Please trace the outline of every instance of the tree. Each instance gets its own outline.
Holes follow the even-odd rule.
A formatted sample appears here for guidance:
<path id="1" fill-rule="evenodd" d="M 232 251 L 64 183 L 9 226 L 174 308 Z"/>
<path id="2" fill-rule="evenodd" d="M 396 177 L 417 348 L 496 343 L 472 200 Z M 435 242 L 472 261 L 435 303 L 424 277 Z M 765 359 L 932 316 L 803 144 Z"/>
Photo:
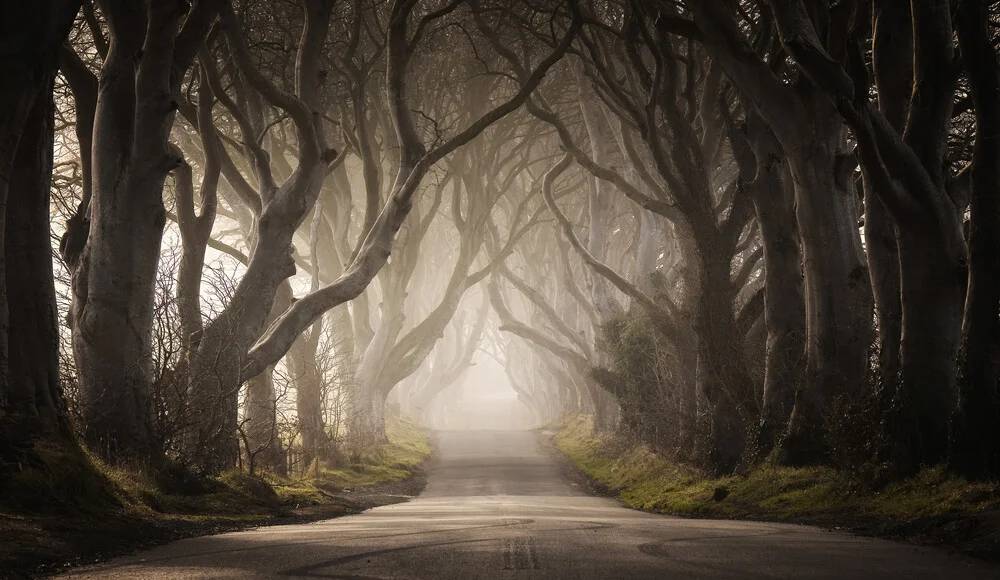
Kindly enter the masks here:
<path id="1" fill-rule="evenodd" d="M 70 429 L 62 394 L 58 364 L 58 335 L 49 230 L 49 199 L 53 159 L 53 86 L 60 46 L 66 38 L 81 2 L 67 1 L 18 7 L 8 15 L 0 29 L 4 40 L 0 55 L 5 80 L 0 92 L 0 104 L 5 112 L 0 123 L 0 326 L 0 436 L 4 441 L 40 437 L 66 440 L 70 438 Z"/>
<path id="2" fill-rule="evenodd" d="M 805 266 L 804 291 L 806 299 L 806 380 L 798 394 L 789 432 L 783 443 L 785 459 L 793 464 L 823 460 L 823 427 L 824 415 L 831 401 L 838 398 L 858 399 L 864 380 L 868 348 L 872 339 L 871 292 L 857 225 L 858 213 L 851 172 L 855 163 L 847 148 L 843 122 L 825 92 L 808 75 L 789 85 L 776 73 L 777 59 L 772 67 L 758 57 L 747 41 L 730 6 L 714 1 L 687 3 L 697 29 L 692 32 L 689 21 L 677 16 L 667 19 L 664 26 L 698 37 L 710 56 L 717 61 L 733 84 L 745 95 L 746 101 L 766 122 L 786 155 L 795 192 L 796 214 Z M 823 29 L 830 39 L 841 38 L 844 31 Z M 779 10 L 764 19 L 779 16 Z M 765 35 L 760 44 L 767 47 Z"/>
<path id="3" fill-rule="evenodd" d="M 954 419 L 951 467 L 969 478 L 987 479 L 1000 473 L 1000 434 L 998 428 L 1000 413 L 1000 394 L 997 381 L 1000 376 L 1000 311 L 1000 253 L 1000 174 L 1000 71 L 995 40 L 991 41 L 988 27 L 989 15 L 987 2 L 962 2 L 956 15 L 955 25 L 975 106 L 976 122 L 976 141 L 971 176 L 969 285 L 966 298 L 963 328 L 965 338 L 960 360 L 958 415 Z"/>
<path id="4" fill-rule="evenodd" d="M 150 396 L 151 324 L 156 269 L 165 219 L 162 191 L 166 176 L 183 161 L 167 147 L 179 88 L 215 17 L 218 2 L 207 0 L 197 1 L 188 13 L 185 2 L 171 1 L 140 4 L 110 0 L 100 4 L 109 26 L 108 48 L 99 79 L 91 150 L 81 152 L 92 168 L 91 198 L 85 197 L 67 228 L 62 245 L 63 257 L 72 270 L 73 301 L 69 318 L 80 383 L 84 438 L 109 459 L 152 460 L 156 455 Z"/>

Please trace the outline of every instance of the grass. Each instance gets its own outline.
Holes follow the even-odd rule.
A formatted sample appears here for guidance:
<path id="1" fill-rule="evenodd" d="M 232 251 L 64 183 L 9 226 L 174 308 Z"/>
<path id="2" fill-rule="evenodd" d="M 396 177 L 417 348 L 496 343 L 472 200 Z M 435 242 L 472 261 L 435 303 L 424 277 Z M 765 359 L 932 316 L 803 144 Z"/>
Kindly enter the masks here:
<path id="1" fill-rule="evenodd" d="M 258 477 L 235 471 L 207 479 L 194 478 L 179 469 L 165 469 L 157 475 L 123 467 L 110 466 L 78 446 L 61 447 L 38 442 L 20 465 L 0 474 L 0 570 L 16 570 L 25 577 L 58 569 L 43 567 L 57 562 L 57 567 L 107 557 L 140 547 L 186 537 L 279 522 L 307 521 L 349 514 L 390 500 L 381 498 L 383 485 L 406 481 L 431 454 L 428 433 L 406 418 L 387 419 L 387 444 L 357 455 L 349 466 L 311 470 L 306 476 L 281 477 L 268 474 Z"/>
<path id="2" fill-rule="evenodd" d="M 350 465 L 333 469 L 324 468 L 306 477 L 282 477 L 269 474 L 257 477 L 234 471 L 207 480 L 183 481 L 107 464 L 85 450 L 74 447 L 59 447 L 44 443 L 36 444 L 34 451 L 40 465 L 12 474 L 0 483 L 0 510 L 33 513 L 67 513 L 98 514 L 122 510 L 139 515 L 163 514 L 220 515 L 253 517 L 277 508 L 321 503 L 333 493 L 345 489 L 357 489 L 405 480 L 413 474 L 415 468 L 429 457 L 431 450 L 427 433 L 409 419 L 392 417 L 387 422 L 388 443 L 361 455 Z"/>
<path id="3" fill-rule="evenodd" d="M 385 483 L 401 481 L 410 477 L 416 467 L 425 461 L 431 454 L 430 443 L 426 432 L 413 422 L 405 418 L 397 418 L 387 421 L 386 428 L 388 443 L 372 452 L 361 454 L 349 465 L 342 468 L 321 470 L 317 477 L 322 483 L 346 489 L 353 489 Z"/>
<path id="4" fill-rule="evenodd" d="M 1000 486 L 989 483 L 972 483 L 948 474 L 942 467 L 928 468 L 913 478 L 878 489 L 852 474 L 825 467 L 789 468 L 766 462 L 743 475 L 713 478 L 671 460 L 642 445 L 629 445 L 612 437 L 595 434 L 591 417 L 582 416 L 572 418 L 557 426 L 556 445 L 593 480 L 617 492 L 621 500 L 630 507 L 658 513 L 701 517 L 762 519 L 784 521 L 830 521 L 855 516 L 902 521 L 951 515 L 971 515 L 1000 508 Z"/>

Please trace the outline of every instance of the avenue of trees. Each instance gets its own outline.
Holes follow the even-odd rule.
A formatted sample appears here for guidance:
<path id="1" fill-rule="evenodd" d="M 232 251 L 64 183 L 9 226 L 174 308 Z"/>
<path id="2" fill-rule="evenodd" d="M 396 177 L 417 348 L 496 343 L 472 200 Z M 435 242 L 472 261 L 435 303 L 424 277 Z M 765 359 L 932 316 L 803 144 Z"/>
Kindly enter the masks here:
<path id="1" fill-rule="evenodd" d="M 993 0 L 685 0 L 48 0 L 15 6 L 2 22 L 0 121 L 0 460 L 41 440 L 85 445 L 109 462 L 158 468 L 170 460 L 204 475 L 235 468 L 280 471 L 331 462 L 385 438 L 385 414 L 394 408 L 430 425 L 439 419 L 477 360 L 493 358 L 538 426 L 578 413 L 712 474 L 734 473 L 769 457 L 783 464 L 867 468 L 879 479 L 897 479 L 938 464 L 973 480 L 1000 477 L 1000 3 Z"/>

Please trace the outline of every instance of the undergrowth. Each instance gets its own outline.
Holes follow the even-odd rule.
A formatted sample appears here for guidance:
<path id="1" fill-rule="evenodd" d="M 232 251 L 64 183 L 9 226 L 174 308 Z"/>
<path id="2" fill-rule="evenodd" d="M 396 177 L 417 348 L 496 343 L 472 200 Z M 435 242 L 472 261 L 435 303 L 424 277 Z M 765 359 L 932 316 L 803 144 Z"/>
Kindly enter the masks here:
<path id="1" fill-rule="evenodd" d="M 915 477 L 879 488 L 859 475 L 824 467 L 792 468 L 780 466 L 769 460 L 751 469 L 744 475 L 711 478 L 694 469 L 671 460 L 645 446 L 627 443 L 612 436 L 595 434 L 592 417 L 578 416 L 557 424 L 556 445 L 592 479 L 617 492 L 621 500 L 631 507 L 654 512 L 688 516 L 728 518 L 754 518 L 793 521 L 815 521 L 853 515 L 905 520 L 961 513 L 973 513 L 1000 508 L 1000 486 L 988 483 L 972 483 L 947 473 L 943 467 L 926 468 Z"/>
<path id="2" fill-rule="evenodd" d="M 388 443 L 360 456 L 357 462 L 334 469 L 314 469 L 306 475 L 286 477 L 272 475 L 252 476 L 234 470 L 212 478 L 195 478 L 185 474 L 183 469 L 169 464 L 156 474 L 132 468 L 108 465 L 89 452 L 75 445 L 59 446 L 44 442 L 35 444 L 31 465 L 10 469 L 0 480 L 0 514 L 19 514 L 99 516 L 113 514 L 155 519 L 160 516 L 219 517 L 253 521 L 287 509 L 329 503 L 337 493 L 406 479 L 431 453 L 427 433 L 407 418 L 392 418 L 387 423 Z M 343 511 L 350 511 L 342 504 Z"/>
<path id="3" fill-rule="evenodd" d="M 384 483 L 404 480 L 412 474 L 414 467 L 425 461 L 431 454 L 430 442 L 425 431 L 408 419 L 395 419 L 386 422 L 386 432 L 388 443 L 370 452 L 359 454 L 351 464 L 344 467 L 320 470 L 317 477 L 323 484 L 336 486 L 346 489 L 351 489 Z"/>

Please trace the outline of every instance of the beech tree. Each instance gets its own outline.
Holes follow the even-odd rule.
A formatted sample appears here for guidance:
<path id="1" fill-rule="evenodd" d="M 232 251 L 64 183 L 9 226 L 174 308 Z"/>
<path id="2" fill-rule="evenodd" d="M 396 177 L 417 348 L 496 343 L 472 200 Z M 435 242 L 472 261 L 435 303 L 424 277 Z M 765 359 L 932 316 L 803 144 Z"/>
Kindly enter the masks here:
<path id="1" fill-rule="evenodd" d="M 37 436 L 68 441 L 70 429 L 62 394 L 58 364 L 58 328 L 49 234 L 49 199 L 53 165 L 53 87 L 60 47 L 67 36 L 81 2 L 66 1 L 15 7 L 0 26 L 3 40 L 0 50 L 0 64 L 6 77 L 0 92 L 0 106 L 5 110 L 0 125 L 0 321 L 0 436 L 6 441 L 28 441 Z"/>
<path id="2" fill-rule="evenodd" d="M 493 0 L 299 0 L 281 6 L 228 0 L 100 1 L 27 6 L 4 28 L 5 114 L 0 128 L 0 421 L 1 453 L 38 437 L 80 440 L 108 460 L 156 468 L 166 456 L 206 476 L 240 465 L 254 472 L 334 462 L 345 442 L 356 452 L 385 442 L 387 410 L 398 408 L 436 425 L 454 411 L 476 364 L 497 363 L 535 426 L 582 412 L 600 429 L 624 433 L 709 473 L 725 475 L 770 457 L 789 465 L 871 466 L 881 479 L 907 477 L 936 464 L 973 479 L 992 479 L 1000 466 L 998 150 L 1000 65 L 996 4 L 984 0 L 810 4 L 799 0 L 723 1 L 500 2 Z M 52 233 L 70 280 L 53 280 Z"/>
<path id="3" fill-rule="evenodd" d="M 176 109 L 175 94 L 206 36 L 217 11 L 217 2 L 201 1 L 190 7 L 184 2 L 152 2 L 145 4 L 109 2 L 99 5 L 108 22 L 107 50 L 97 88 L 91 149 L 82 152 L 91 167 L 91 186 L 65 230 L 61 251 L 73 274 L 73 301 L 69 317 L 79 376 L 84 437 L 109 458 L 152 459 L 155 453 L 150 396 L 150 345 L 155 274 L 165 220 L 162 189 L 167 175 L 182 162 L 167 144 Z"/>
<path id="4" fill-rule="evenodd" d="M 1000 352 L 997 347 L 998 327 L 1000 320 L 997 309 L 1000 295 L 998 244 L 1000 240 L 1000 182 L 998 158 L 1000 154 L 1000 59 L 998 55 L 996 26 L 990 29 L 990 10 L 987 2 L 965 2 L 956 13 L 955 26 L 975 107 L 976 129 L 974 158 L 969 169 L 971 181 L 969 251 L 969 280 L 963 322 L 964 344 L 960 355 L 959 400 L 957 413 L 954 419 L 951 464 L 958 472 L 975 479 L 986 479 L 1000 472 L 1000 435 L 997 419 L 1000 414 L 1000 393 L 997 381 L 1000 374 Z"/>

